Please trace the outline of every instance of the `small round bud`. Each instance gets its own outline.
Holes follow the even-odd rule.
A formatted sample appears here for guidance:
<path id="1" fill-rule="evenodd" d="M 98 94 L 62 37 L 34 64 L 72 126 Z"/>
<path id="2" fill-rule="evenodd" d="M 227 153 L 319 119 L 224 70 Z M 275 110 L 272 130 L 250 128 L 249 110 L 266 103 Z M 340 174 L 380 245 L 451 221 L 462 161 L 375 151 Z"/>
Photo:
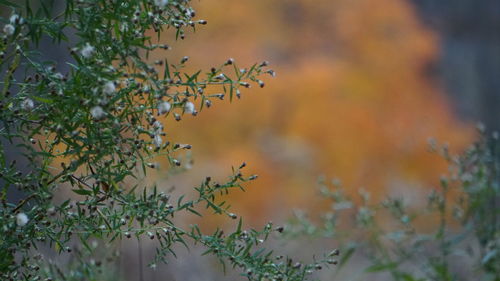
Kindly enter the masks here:
<path id="1" fill-rule="evenodd" d="M 106 114 L 102 108 L 101 106 L 95 106 L 91 108 L 90 113 L 93 119 L 98 120 L 99 120 L 103 119 L 106 115 Z"/>
<path id="2" fill-rule="evenodd" d="M 21 104 L 21 108 L 25 111 L 30 111 L 34 109 L 35 105 L 34 106 L 34 101 L 31 99 L 27 98 L 23 100 Z"/>
<path id="3" fill-rule="evenodd" d="M 327 260 L 328 265 L 329 264 L 336 265 L 338 264 L 338 261 L 333 259 L 331 259 Z"/>
<path id="4" fill-rule="evenodd" d="M 190 114 L 194 114 L 195 112 L 195 107 L 193 103 L 191 102 L 186 102 L 184 106 L 184 112 Z"/>
<path id="5" fill-rule="evenodd" d="M 15 30 L 15 27 L 11 24 L 6 24 L 3 29 L 3 32 L 7 35 L 9 36 L 14 34 Z"/>
<path id="6" fill-rule="evenodd" d="M 158 115 L 162 115 L 168 113 L 171 109 L 171 104 L 169 102 L 163 101 L 158 104 Z"/>
<path id="7" fill-rule="evenodd" d="M 21 227 L 26 225 L 27 224 L 29 220 L 28 216 L 24 213 L 20 213 L 16 215 L 16 224 Z"/>
<path id="8" fill-rule="evenodd" d="M 115 92 L 116 88 L 114 83 L 111 81 L 107 81 L 109 82 L 106 82 L 103 88 L 103 92 L 108 95 L 109 95 Z"/>
<path id="9" fill-rule="evenodd" d="M 160 8 L 164 8 L 169 2 L 169 0 L 154 0 L 154 4 L 158 7 Z"/>

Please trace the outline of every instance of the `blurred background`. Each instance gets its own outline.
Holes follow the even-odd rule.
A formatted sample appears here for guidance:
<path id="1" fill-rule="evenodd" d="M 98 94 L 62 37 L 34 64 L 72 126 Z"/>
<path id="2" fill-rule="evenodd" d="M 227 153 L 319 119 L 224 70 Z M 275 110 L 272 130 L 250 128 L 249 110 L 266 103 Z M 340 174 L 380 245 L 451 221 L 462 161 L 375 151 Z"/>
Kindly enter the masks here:
<path id="1" fill-rule="evenodd" d="M 498 5 L 493 1 L 469 4 L 470 1 L 423 1 L 393 0 L 371 1 L 367 0 L 267 1 L 204 0 L 193 4 L 199 17 L 208 20 L 209 24 L 180 42 L 167 42 L 172 37 L 165 37 L 165 42 L 171 44 L 173 57 L 189 56 L 194 69 L 221 65 L 228 57 L 234 57 L 239 68 L 268 59 L 278 77 L 266 79 L 266 87 L 260 90 L 257 84 L 242 93 L 242 100 L 220 102 L 201 112 L 198 118 L 185 118 L 180 122 L 172 122 L 167 128 L 175 142 L 192 143 L 194 164 L 182 178 L 197 183 L 207 174 L 227 176 L 231 165 L 236 166 L 243 161 L 248 162 L 248 170 L 259 175 L 259 180 L 247 185 L 247 192 L 232 194 L 236 210 L 256 224 L 265 223 L 270 217 L 283 219 L 288 216 L 292 207 L 321 208 L 316 201 L 316 180 L 320 175 L 341 180 L 346 187 L 354 192 L 361 188 L 368 190 L 378 199 L 392 192 L 410 197 L 437 183 L 440 175 L 446 172 L 447 163 L 438 156 L 428 152 L 428 138 L 434 138 L 440 143 L 448 143 L 453 151 L 459 151 L 474 140 L 474 125 L 481 120 L 489 129 L 497 129 L 498 88 L 500 60 L 498 36 L 494 33 L 499 23 L 494 14 Z"/>

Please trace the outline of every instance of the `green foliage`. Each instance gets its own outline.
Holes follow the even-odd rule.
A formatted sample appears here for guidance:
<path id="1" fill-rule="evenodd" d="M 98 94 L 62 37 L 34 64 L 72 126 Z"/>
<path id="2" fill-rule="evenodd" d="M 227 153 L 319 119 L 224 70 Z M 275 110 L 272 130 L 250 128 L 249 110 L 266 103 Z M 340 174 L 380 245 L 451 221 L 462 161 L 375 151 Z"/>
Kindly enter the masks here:
<path id="1" fill-rule="evenodd" d="M 499 185 L 500 153 L 498 134 L 495 133 L 492 138 L 483 137 L 460 156 L 451 156 L 446 146 L 438 147 L 435 142 L 431 142 L 431 148 L 450 162 L 449 175 L 441 178 L 439 188 L 434 188 L 421 201 L 425 204 L 412 202 L 404 197 L 389 197 L 379 203 L 372 203 L 369 194 L 361 191 L 359 200 L 348 198 L 338 180 L 331 183 L 321 180 L 321 194 L 331 205 L 331 209 L 322 216 L 319 224 L 314 222 L 303 212 L 298 212 L 287 228 L 287 237 L 301 235 L 333 238 L 342 244 L 343 256 L 338 268 L 345 266 L 348 259 L 368 260 L 368 264 L 364 270 L 365 274 L 385 274 L 385 280 L 410 281 L 487 280 L 500 280 L 500 189 Z M 418 202 L 418 198 L 412 198 Z"/>
<path id="2" fill-rule="evenodd" d="M 256 179 L 256 175 L 243 175 L 243 164 L 223 183 L 217 183 L 208 177 L 195 188 L 198 196 L 191 200 L 158 191 L 155 186 L 146 186 L 142 180 L 150 171 L 160 165 L 153 160 L 162 157 L 170 162 L 169 171 L 180 170 L 182 152 L 192 146 L 169 143 L 162 122 L 170 117 L 179 121 L 186 115 L 195 115 L 226 95 L 239 97 L 240 90 L 254 84 L 264 87 L 261 75 L 275 75 L 266 62 L 239 69 L 232 58 L 205 72 L 186 73 L 183 69 L 188 62 L 188 56 L 177 62 L 166 59 L 152 62 L 148 59 L 152 51 L 161 52 L 167 57 L 170 46 L 159 43 L 160 36 L 165 34 L 184 40 L 187 30 L 206 24 L 206 20 L 194 20 L 195 12 L 186 0 L 135 0 L 127 1 L 105 0 L 67 0 L 62 10 L 56 12 L 53 1 L 27 1 L 22 3 L 0 0 L 0 8 L 11 11 L 9 18 L 0 18 L 3 30 L 0 46 L 0 70 L 3 74 L 0 84 L 0 175 L 5 184 L 0 190 L 0 275 L 2 280 L 38 280 L 42 277 L 52 280 L 106 280 L 96 271 L 100 265 L 90 258 L 96 249 L 89 241 L 96 238 L 106 244 L 125 238 L 152 239 L 158 241 L 157 254 L 151 266 L 167 260 L 175 245 L 202 244 L 207 248 L 206 252 L 237 268 L 250 280 L 302 280 L 323 262 L 328 263 L 328 258 L 308 265 L 291 264 L 291 259 L 276 261 L 270 258 L 271 253 L 260 246 L 275 229 L 270 222 L 260 230 L 243 230 L 241 217 L 234 233 L 224 234 L 220 229 L 209 235 L 203 233 L 197 225 L 184 229 L 173 217 L 182 213 L 200 214 L 200 208 L 205 207 L 217 214 L 238 218 L 220 198 L 233 189 L 241 189 L 244 182 Z M 43 39 L 51 39 L 53 43 L 69 45 L 67 65 L 71 68 L 68 73 L 59 73 L 60 65 L 44 60 L 44 51 L 38 47 Z M 30 172 L 23 174 L 15 162 L 7 163 L 4 142 L 18 146 L 29 163 Z M 60 254 L 73 256 L 68 269 L 44 259 L 37 251 L 46 245 Z M 19 203 L 8 202 L 8 192 L 20 192 L 25 197 Z M 65 190 L 74 192 L 73 199 L 57 202 L 58 194 L 64 194 Z M 73 247 L 75 241 L 79 241 L 81 247 Z"/>

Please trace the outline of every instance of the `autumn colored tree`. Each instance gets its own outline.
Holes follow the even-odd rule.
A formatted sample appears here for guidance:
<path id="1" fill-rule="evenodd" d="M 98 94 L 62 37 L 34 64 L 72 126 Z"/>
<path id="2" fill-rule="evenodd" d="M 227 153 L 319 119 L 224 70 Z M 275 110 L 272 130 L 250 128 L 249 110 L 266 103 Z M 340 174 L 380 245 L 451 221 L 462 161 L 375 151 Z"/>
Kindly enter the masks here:
<path id="1" fill-rule="evenodd" d="M 248 63 L 255 57 L 269 57 L 279 78 L 267 84 L 262 91 L 241 94 L 241 101 L 230 105 L 220 103 L 204 113 L 203 120 L 187 120 L 182 124 L 171 123 L 170 127 L 179 137 L 194 139 L 200 150 L 196 152 L 196 164 L 189 173 L 196 174 L 211 171 L 222 176 L 227 165 L 241 158 L 253 164 L 250 168 L 260 176 L 259 181 L 253 182 L 245 195 L 234 194 L 233 198 L 241 203 L 238 208 L 261 224 L 265 213 L 272 213 L 281 218 L 288 216 L 288 209 L 275 206 L 307 206 L 313 193 L 316 178 L 320 175 L 337 178 L 355 190 L 362 186 L 379 198 L 390 192 L 418 195 L 424 189 L 435 184 L 440 175 L 446 171 L 447 162 L 428 152 L 428 138 L 451 144 L 450 148 L 460 152 L 473 138 L 474 133 L 470 125 L 458 121 L 442 91 L 432 78 L 429 67 L 436 58 L 439 39 L 420 22 L 412 5 L 405 0 L 386 0 L 375 2 L 366 0 L 302 1 L 212 1 L 200 1 L 199 10 L 211 19 L 211 24 L 189 42 L 182 43 L 182 52 L 174 52 L 179 58 L 186 55 L 208 67 L 215 65 L 229 54 L 239 62 Z M 204 52 L 198 52 L 197 46 L 203 46 Z"/>

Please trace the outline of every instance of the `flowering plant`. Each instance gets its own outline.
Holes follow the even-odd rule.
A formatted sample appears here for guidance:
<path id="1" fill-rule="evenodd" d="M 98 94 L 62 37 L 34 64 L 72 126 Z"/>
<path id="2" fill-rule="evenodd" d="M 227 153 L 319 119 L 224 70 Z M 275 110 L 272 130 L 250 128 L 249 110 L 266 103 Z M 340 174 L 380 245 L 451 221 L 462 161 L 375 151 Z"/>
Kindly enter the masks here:
<path id="1" fill-rule="evenodd" d="M 226 182 L 218 183 L 207 177 L 195 189 L 197 196 L 191 200 L 173 196 L 141 181 L 150 171 L 160 166 L 153 160 L 163 157 L 171 165 L 165 169 L 173 170 L 182 165 L 179 156 L 183 150 L 191 149 L 190 145 L 170 143 L 164 129 L 164 120 L 171 118 L 179 121 L 186 115 L 196 115 L 219 99 L 239 97 L 241 90 L 254 84 L 264 88 L 263 75 L 275 76 L 266 62 L 239 69 L 232 58 L 205 72 L 188 73 L 181 70 L 190 58 L 185 57 L 175 63 L 167 59 L 154 61 L 148 59 L 151 52 L 164 52 L 167 58 L 170 46 L 160 43 L 160 36 L 173 28 L 176 39 L 184 39 L 187 31 L 208 23 L 204 20 L 195 20 L 196 13 L 186 0 L 125 1 L 105 0 L 68 0 L 59 8 L 51 1 L 27 1 L 24 5 L 5 0 L 0 0 L 1 11 L 12 11 L 0 19 L 3 25 L 0 43 L 0 69 L 2 73 L 0 85 L 0 176 L 4 186 L 0 190 L 0 275 L 2 280 L 66 280 L 75 274 L 86 280 L 97 280 L 100 261 L 80 259 L 78 266 L 68 273 L 45 259 L 40 248 L 48 246 L 59 254 L 80 255 L 73 246 L 77 242 L 90 252 L 95 250 L 88 239 L 99 239 L 108 243 L 130 237 L 158 240 L 156 256 L 151 263 L 152 268 L 168 258 L 176 244 L 200 243 L 206 247 L 206 252 L 237 268 L 250 280 L 303 280 L 322 263 L 331 263 L 331 257 L 305 265 L 291 266 L 291 259 L 277 261 L 261 245 L 274 232 L 280 233 L 283 229 L 268 223 L 260 230 L 243 230 L 242 219 L 229 211 L 229 206 L 218 199 L 233 189 L 241 189 L 244 182 L 256 179 L 257 175 L 244 175 L 245 163 L 236 168 Z M 216 213 L 238 221 L 233 232 L 226 234 L 220 229 L 205 235 L 196 224 L 184 229 L 173 217 L 185 211 L 198 215 L 202 205 Z M 51 39 L 56 45 L 68 45 L 68 59 L 63 66 L 44 59 L 45 51 L 39 47 L 41 41 Z M 15 161 L 7 161 L 6 142 L 19 147 L 19 156 L 28 160 L 29 171 L 24 173 Z M 57 195 L 71 190 L 73 199 L 62 200 Z M 19 203 L 8 199 L 11 193 L 23 194 Z"/>

